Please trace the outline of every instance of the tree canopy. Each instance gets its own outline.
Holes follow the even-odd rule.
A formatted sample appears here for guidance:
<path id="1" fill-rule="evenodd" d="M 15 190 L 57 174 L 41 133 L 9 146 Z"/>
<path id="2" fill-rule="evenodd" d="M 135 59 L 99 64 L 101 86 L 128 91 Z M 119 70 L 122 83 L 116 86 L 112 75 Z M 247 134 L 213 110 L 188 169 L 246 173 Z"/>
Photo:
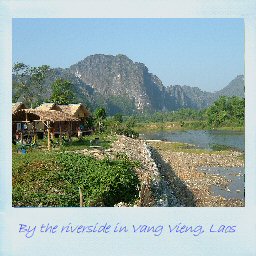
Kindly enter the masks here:
<path id="1" fill-rule="evenodd" d="M 237 125 L 239 126 L 244 125 L 244 118 L 245 100 L 244 98 L 234 97 L 236 96 L 230 97 L 222 96 L 216 101 L 215 101 L 213 105 L 208 108 L 206 113 L 207 115 L 207 120 L 208 124 L 214 127 L 215 126 L 233 125 Z"/>
<path id="2" fill-rule="evenodd" d="M 55 81 L 51 86 L 52 90 L 52 92 L 51 96 L 49 100 L 54 103 L 62 105 L 66 105 L 71 103 L 75 103 L 75 97 L 72 88 L 72 83 L 68 81 L 61 78 L 60 78 L 56 80 Z"/>
<path id="3" fill-rule="evenodd" d="M 50 70 L 50 66 L 44 65 L 37 67 L 31 67 L 22 63 L 15 63 L 13 67 L 12 72 L 14 83 L 16 89 L 15 93 L 15 97 L 14 101 L 20 100 L 24 102 L 25 104 L 29 104 L 32 107 L 41 103 L 42 103 L 43 99 L 43 91 L 44 93 L 43 87 L 46 77 Z"/>

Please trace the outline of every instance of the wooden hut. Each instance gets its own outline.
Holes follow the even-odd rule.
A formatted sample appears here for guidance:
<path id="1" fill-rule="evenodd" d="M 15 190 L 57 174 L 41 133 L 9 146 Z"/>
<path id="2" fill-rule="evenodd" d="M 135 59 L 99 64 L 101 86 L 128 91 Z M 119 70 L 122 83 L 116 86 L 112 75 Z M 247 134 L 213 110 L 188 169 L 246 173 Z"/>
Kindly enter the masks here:
<path id="1" fill-rule="evenodd" d="M 89 110 L 81 103 L 77 103 L 79 104 L 60 105 L 59 106 L 63 112 L 68 114 L 79 119 L 80 120 L 79 125 L 78 131 L 77 132 L 77 127 L 73 126 L 72 133 L 74 134 L 82 132 L 80 133 L 83 134 L 89 134 L 91 133 L 86 126 L 86 117 L 87 119 L 90 115 L 90 114 Z"/>
<path id="2" fill-rule="evenodd" d="M 78 118 L 82 121 L 86 121 L 85 120 L 90 114 L 90 113 L 86 107 L 81 103 L 77 103 L 79 104 L 60 105 L 58 105 L 63 112 L 69 114 L 74 117 Z"/>
<path id="3" fill-rule="evenodd" d="M 50 110 L 46 111 L 35 109 L 24 109 L 17 111 L 12 115 L 12 119 L 13 123 L 21 122 L 26 124 L 28 128 L 27 131 L 22 130 L 21 133 L 21 138 L 26 132 L 29 133 L 36 133 L 36 122 L 41 122 L 46 128 L 46 130 L 48 134 L 48 147 L 50 150 L 50 141 L 51 133 L 55 133 L 54 128 L 55 130 L 58 126 L 58 130 L 55 132 L 58 132 L 61 140 L 63 132 L 65 132 L 69 135 L 71 132 L 72 128 L 72 123 L 79 123 L 79 119 L 61 111 L 54 110 Z M 30 126 L 32 127 L 28 127 L 28 124 L 32 125 Z M 63 130 L 63 128 L 65 129 L 67 130 Z"/>
<path id="4" fill-rule="evenodd" d="M 44 103 L 40 105 L 41 106 L 36 107 L 36 110 L 45 111 L 54 110 L 58 111 L 62 111 L 63 110 L 59 107 L 60 106 L 54 103 Z"/>
<path id="5" fill-rule="evenodd" d="M 25 103 L 24 105 L 22 102 L 15 102 L 17 103 L 12 103 L 12 114 L 14 114 L 18 111 L 24 109 L 26 109 Z M 12 137 L 15 138 L 15 135 L 17 131 L 21 131 L 23 129 L 23 125 L 22 122 L 18 122 L 16 123 L 12 123 Z"/>

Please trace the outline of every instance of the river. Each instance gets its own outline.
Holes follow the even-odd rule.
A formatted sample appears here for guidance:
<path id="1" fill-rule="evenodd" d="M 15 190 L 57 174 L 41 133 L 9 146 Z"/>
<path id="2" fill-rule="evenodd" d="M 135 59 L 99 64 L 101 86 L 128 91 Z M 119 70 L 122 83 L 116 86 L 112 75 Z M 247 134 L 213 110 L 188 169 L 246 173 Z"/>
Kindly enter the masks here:
<path id="1" fill-rule="evenodd" d="M 155 140 L 160 140 L 185 143 L 192 144 L 199 148 L 210 150 L 214 149 L 214 145 L 229 147 L 244 152 L 245 148 L 245 139 L 244 132 L 231 131 L 209 130 L 188 130 L 186 131 L 168 131 L 146 132 L 140 134 L 140 137 L 144 139 Z M 244 167 L 199 167 L 198 171 L 207 173 L 213 175 L 220 175 L 224 177 L 229 180 L 229 185 L 225 187 L 211 185 L 211 193 L 216 196 L 221 196 L 227 199 L 237 199 L 244 200 Z"/>
<path id="2" fill-rule="evenodd" d="M 244 141 L 245 139 L 244 132 L 232 131 L 210 130 L 189 130 L 185 131 L 166 131 L 146 132 L 142 132 L 140 135 L 141 138 L 146 139 L 164 140 L 166 141 L 179 142 L 191 144 L 195 145 L 196 147 L 210 150 L 217 145 L 231 147 L 240 151 L 244 151 L 245 145 Z"/>

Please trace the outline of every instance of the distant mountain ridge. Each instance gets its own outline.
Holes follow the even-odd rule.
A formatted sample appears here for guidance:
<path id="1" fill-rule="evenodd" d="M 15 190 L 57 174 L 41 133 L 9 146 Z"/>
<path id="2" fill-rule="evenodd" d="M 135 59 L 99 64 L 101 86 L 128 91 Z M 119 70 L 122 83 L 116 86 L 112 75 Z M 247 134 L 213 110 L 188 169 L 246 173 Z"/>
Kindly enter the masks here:
<path id="1" fill-rule="evenodd" d="M 231 81 L 227 86 L 220 90 L 215 92 L 209 92 L 203 91 L 197 87 L 192 87 L 184 85 L 185 86 L 176 85 L 172 86 L 168 86 L 169 93 L 176 98 L 179 107 L 200 109 L 208 107 L 221 96 L 229 96 L 229 97 L 233 96 L 244 97 L 244 77 L 243 75 L 239 75 Z"/>
<path id="2" fill-rule="evenodd" d="M 47 79 L 45 85 L 45 98 L 49 97 L 51 91 L 50 86 L 53 81 L 61 77 L 68 80 L 74 84 L 74 91 L 78 100 L 88 105 L 93 109 L 97 107 L 102 106 L 106 108 L 109 114 L 114 114 L 120 112 L 124 114 L 130 114 L 151 111 L 167 111 L 176 110 L 180 108 L 189 108 L 200 109 L 205 108 L 212 104 L 220 95 L 244 97 L 244 76 L 240 75 L 235 78 L 225 87 L 221 90 L 214 93 L 203 91 L 197 87 L 183 86 L 177 85 L 163 86 L 162 81 L 156 76 L 148 71 L 146 65 L 142 63 L 134 62 L 126 56 L 121 54 L 115 56 L 111 55 L 97 54 L 89 56 L 66 69 L 54 69 Z M 13 88 L 13 95 L 15 98 L 15 88 Z"/>

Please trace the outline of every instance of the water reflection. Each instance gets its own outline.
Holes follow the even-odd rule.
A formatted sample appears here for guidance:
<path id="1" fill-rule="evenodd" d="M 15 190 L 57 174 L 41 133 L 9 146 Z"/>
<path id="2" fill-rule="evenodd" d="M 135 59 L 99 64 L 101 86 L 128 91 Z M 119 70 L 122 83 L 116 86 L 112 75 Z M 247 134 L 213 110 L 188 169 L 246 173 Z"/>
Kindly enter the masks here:
<path id="1" fill-rule="evenodd" d="M 214 145 L 221 145 L 231 147 L 243 151 L 245 146 L 244 139 L 244 132 L 230 131 L 204 130 L 189 130 L 187 131 L 168 131 L 146 132 L 140 135 L 141 138 L 146 139 L 167 140 L 165 141 L 179 142 L 193 144 L 200 148 L 211 150 Z"/>
<path id="2" fill-rule="evenodd" d="M 239 199 L 244 200 L 244 168 L 242 167 L 199 167 L 198 171 L 214 175 L 220 175 L 224 177 L 231 182 L 229 184 L 227 187 L 216 186 L 214 185 L 211 186 L 211 191 L 214 196 L 221 196 L 227 199 Z"/>

